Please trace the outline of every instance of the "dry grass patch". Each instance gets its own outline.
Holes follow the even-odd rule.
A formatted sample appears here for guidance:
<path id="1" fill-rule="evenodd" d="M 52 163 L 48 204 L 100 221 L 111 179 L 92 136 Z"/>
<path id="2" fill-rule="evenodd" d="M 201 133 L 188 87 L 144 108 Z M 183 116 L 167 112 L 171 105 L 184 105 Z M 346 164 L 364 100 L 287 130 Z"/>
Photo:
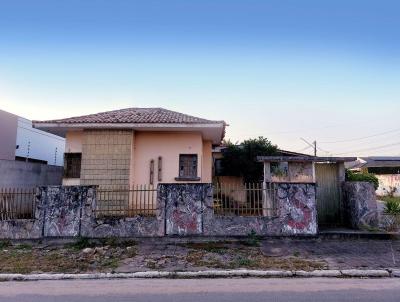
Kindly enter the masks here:
<path id="1" fill-rule="evenodd" d="M 236 269 L 240 268 L 255 269 L 268 269 L 291 270 L 304 270 L 309 271 L 319 269 L 326 269 L 327 265 L 325 262 L 312 260 L 299 257 L 275 257 L 265 256 L 261 251 L 259 247 L 228 246 L 225 244 L 219 245 L 202 243 L 200 244 L 191 245 L 191 247 L 186 258 L 186 261 L 195 267 L 203 267 L 223 269 Z"/>

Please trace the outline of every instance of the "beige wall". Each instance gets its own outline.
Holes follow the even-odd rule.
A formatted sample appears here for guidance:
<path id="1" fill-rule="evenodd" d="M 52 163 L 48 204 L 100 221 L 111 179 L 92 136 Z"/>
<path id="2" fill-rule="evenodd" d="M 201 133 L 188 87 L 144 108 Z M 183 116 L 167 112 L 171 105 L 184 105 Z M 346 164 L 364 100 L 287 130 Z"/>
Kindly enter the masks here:
<path id="1" fill-rule="evenodd" d="M 129 187 L 129 177 L 131 150 L 133 134 L 133 130 L 85 130 L 83 133 L 82 156 L 81 181 L 81 185 L 93 185 L 121 187 Z"/>
<path id="2" fill-rule="evenodd" d="M 82 151 L 83 137 L 83 131 L 70 131 L 66 133 L 66 138 L 65 153 L 81 153 Z"/>
<path id="3" fill-rule="evenodd" d="M 17 134 L 18 118 L 17 116 L 7 112 L 0 110 L 0 159 L 15 160 Z"/>
<path id="4" fill-rule="evenodd" d="M 211 183 L 212 181 L 212 167 L 213 163 L 212 156 L 212 142 L 210 141 L 203 141 L 203 148 L 202 173 L 202 177 L 201 181 L 205 183 Z"/>
<path id="5" fill-rule="evenodd" d="M 162 156 L 162 183 L 178 183 L 175 179 L 179 174 L 179 154 L 198 154 L 198 177 L 200 177 L 200 182 L 211 182 L 211 143 L 207 142 L 203 144 L 201 133 L 194 133 L 176 132 L 172 133 L 162 132 L 135 132 L 134 157 L 133 177 L 130 182 L 133 184 L 150 184 L 150 161 L 153 159 L 155 163 L 154 170 L 154 185 L 158 185 L 158 179 L 157 175 L 158 171 L 158 157 Z"/>
<path id="6" fill-rule="evenodd" d="M 154 185 L 158 185 L 158 156 L 162 157 L 162 183 L 178 183 L 175 179 L 179 173 L 179 154 L 198 154 L 198 176 L 201 182 L 212 182 L 212 145 L 210 141 L 203 141 L 200 133 L 170 132 L 148 132 L 93 130 L 87 131 L 69 131 L 66 136 L 66 152 L 82 152 L 82 161 L 81 180 L 73 179 L 64 179 L 62 184 L 69 185 L 81 184 L 86 185 L 92 184 L 103 185 L 137 185 L 150 184 L 150 160 L 154 159 Z"/>

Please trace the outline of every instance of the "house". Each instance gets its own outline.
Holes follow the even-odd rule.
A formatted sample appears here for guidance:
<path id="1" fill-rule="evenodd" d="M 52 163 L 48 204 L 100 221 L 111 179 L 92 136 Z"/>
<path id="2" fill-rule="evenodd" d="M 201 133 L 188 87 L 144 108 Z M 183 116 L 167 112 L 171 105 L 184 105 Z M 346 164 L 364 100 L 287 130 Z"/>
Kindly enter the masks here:
<path id="1" fill-rule="evenodd" d="M 158 183 L 211 183 L 212 171 L 212 145 L 219 145 L 225 134 L 225 122 L 204 119 L 160 108 L 128 108 L 117 110 L 56 120 L 40 121 L 34 121 L 34 127 L 53 134 L 65 137 L 66 141 L 63 185 L 96 185 L 104 187 L 119 187 L 130 188 L 136 185 L 151 185 L 156 187 Z"/>
<path id="2" fill-rule="evenodd" d="M 63 166 L 63 157 L 65 145 L 65 139 L 59 136 L 48 133 L 32 127 L 32 122 L 29 120 L 2 110 L 0 111 L 0 189 L 21 188 L 31 188 L 36 186 L 53 185 L 60 185 L 62 180 Z"/>
<path id="3" fill-rule="evenodd" d="M 258 156 L 259 165 L 264 165 L 264 180 L 259 181 L 268 184 L 290 183 L 305 184 L 315 184 L 317 188 L 316 191 L 316 198 L 318 210 L 318 221 L 321 226 L 341 225 L 343 220 L 342 201 L 342 186 L 345 180 L 345 163 L 356 159 L 352 157 L 317 157 L 309 155 L 280 149 L 278 149 L 274 156 Z M 229 191 L 224 193 L 231 198 L 243 202 L 246 200 L 246 195 L 242 192 L 252 188 L 253 184 L 244 184 L 243 177 L 235 175 L 225 175 L 222 165 L 222 160 L 226 147 L 224 146 L 218 146 L 213 149 L 213 157 L 214 167 L 213 182 L 222 188 L 227 187 Z"/>
<path id="4" fill-rule="evenodd" d="M 65 144 L 65 139 L 59 136 L 48 133 L 32 127 L 32 122 L 29 120 L 2 110 L 0 110 L 0 159 L 7 160 L 13 160 L 40 163 L 59 166 L 63 166 L 63 156 Z"/>
<path id="5" fill-rule="evenodd" d="M 379 182 L 379 186 L 376 191 L 377 195 L 383 196 L 388 195 L 400 196 L 400 157 L 392 156 L 372 156 L 370 157 L 360 157 L 356 160 L 348 163 L 346 165 L 347 168 L 353 171 L 362 172 L 373 173 L 378 178 Z"/>

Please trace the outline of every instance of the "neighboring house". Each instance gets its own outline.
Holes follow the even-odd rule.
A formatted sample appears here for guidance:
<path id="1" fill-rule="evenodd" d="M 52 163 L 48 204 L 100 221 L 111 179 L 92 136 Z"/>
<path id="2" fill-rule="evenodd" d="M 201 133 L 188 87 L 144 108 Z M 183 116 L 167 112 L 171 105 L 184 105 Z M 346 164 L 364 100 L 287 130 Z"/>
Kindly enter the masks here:
<path id="1" fill-rule="evenodd" d="M 65 139 L 59 136 L 55 135 L 33 128 L 30 120 L 15 115 L 2 110 L 0 110 L 0 159 L 7 160 L 14 160 L 30 162 L 34 162 L 52 165 L 63 166 L 63 156 L 65 145 Z"/>
<path id="2" fill-rule="evenodd" d="M 213 181 L 216 183 L 232 184 L 235 185 L 244 183 L 242 177 L 227 175 L 224 174 L 222 164 L 222 159 L 224 155 L 225 149 L 228 147 L 222 144 L 214 147 L 212 151 L 213 163 Z M 276 155 L 277 156 L 297 156 L 308 157 L 313 158 L 313 156 L 301 153 L 278 149 Z"/>
<path id="3" fill-rule="evenodd" d="M 317 157 L 309 155 L 280 149 L 279 148 L 274 156 L 260 156 L 259 161 L 264 163 L 264 182 L 269 183 L 316 183 L 316 196 L 318 211 L 318 223 L 322 226 L 340 226 L 343 221 L 343 215 L 341 206 L 342 202 L 342 186 L 345 180 L 345 170 L 344 165 L 347 162 L 356 160 L 352 157 Z M 218 146 L 213 149 L 213 157 L 214 167 L 213 182 L 222 188 L 225 187 L 233 193 L 229 193 L 233 198 L 240 199 L 234 195 L 238 188 L 243 187 L 243 178 L 239 176 L 225 175 L 221 164 L 224 154 L 225 146 Z"/>
<path id="4" fill-rule="evenodd" d="M 212 174 L 212 145 L 218 145 L 225 135 L 225 121 L 214 121 L 196 117 L 160 108 L 130 108 L 64 119 L 44 121 L 34 121 L 34 127 L 66 138 L 65 159 L 63 185 L 97 185 L 105 187 L 115 186 L 131 188 L 135 185 L 152 185 L 156 187 L 158 183 L 185 183 L 189 182 L 204 183 L 211 182 Z"/>
<path id="5" fill-rule="evenodd" d="M 357 160 L 346 164 L 346 167 L 351 170 L 372 173 L 376 175 L 379 181 L 379 187 L 376 191 L 377 195 L 387 195 L 392 194 L 395 196 L 400 196 L 400 157 L 390 156 L 375 156 L 373 157 L 363 157 L 357 158 Z"/>
<path id="6" fill-rule="evenodd" d="M 63 166 L 63 156 L 65 145 L 65 139 L 61 137 L 33 128 L 31 121 L 13 114 L 0 110 L 0 188 L 30 188 L 35 186 L 48 185 L 60 185 L 62 180 Z"/>

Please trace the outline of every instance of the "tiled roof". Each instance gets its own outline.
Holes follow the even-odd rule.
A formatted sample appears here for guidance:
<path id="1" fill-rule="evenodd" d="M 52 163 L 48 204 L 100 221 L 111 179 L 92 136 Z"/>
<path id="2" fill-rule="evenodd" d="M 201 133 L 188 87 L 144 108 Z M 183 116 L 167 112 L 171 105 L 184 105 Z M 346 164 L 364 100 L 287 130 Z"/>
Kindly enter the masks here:
<path id="1" fill-rule="evenodd" d="M 123 109 L 105 112 L 82 116 L 68 118 L 55 120 L 39 121 L 34 121 L 34 123 L 50 123 L 75 124 L 98 123 L 132 123 L 145 124 L 147 123 L 152 124 L 203 124 L 224 123 L 224 121 L 216 121 L 200 118 L 161 108 L 126 108 L 128 109 Z"/>

